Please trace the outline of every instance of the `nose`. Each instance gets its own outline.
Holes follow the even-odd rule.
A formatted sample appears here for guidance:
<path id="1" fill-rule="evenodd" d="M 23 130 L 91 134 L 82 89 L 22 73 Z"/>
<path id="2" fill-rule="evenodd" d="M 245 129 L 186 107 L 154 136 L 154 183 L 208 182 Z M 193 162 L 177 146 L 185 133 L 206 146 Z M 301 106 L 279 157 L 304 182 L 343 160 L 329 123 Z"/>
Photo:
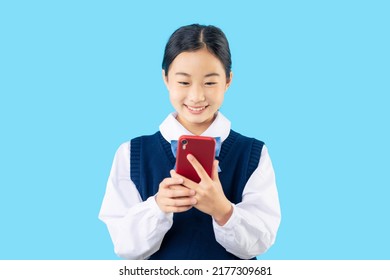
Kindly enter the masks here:
<path id="1" fill-rule="evenodd" d="M 191 102 L 196 103 L 202 102 L 205 101 L 205 97 L 204 92 L 202 87 L 198 85 L 192 85 L 188 93 L 188 97 Z"/>

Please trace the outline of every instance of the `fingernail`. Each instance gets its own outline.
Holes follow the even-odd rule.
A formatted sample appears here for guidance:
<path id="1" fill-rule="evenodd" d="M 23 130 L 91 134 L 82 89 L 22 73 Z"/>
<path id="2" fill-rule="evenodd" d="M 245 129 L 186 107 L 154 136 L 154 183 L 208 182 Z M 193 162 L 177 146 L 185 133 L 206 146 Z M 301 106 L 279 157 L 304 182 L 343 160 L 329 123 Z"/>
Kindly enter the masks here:
<path id="1" fill-rule="evenodd" d="M 192 161 L 194 158 L 194 156 L 192 154 L 188 154 L 187 157 L 188 160 Z"/>

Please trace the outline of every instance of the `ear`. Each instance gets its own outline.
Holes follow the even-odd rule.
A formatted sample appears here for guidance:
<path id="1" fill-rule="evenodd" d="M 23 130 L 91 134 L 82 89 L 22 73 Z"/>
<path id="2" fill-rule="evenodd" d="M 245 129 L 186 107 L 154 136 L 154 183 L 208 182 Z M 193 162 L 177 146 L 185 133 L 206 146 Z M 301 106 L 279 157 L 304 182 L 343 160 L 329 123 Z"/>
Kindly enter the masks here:
<path id="1" fill-rule="evenodd" d="M 168 76 L 166 74 L 164 68 L 162 71 L 162 76 L 164 83 L 168 90 Z"/>
<path id="2" fill-rule="evenodd" d="M 231 70 L 229 77 L 228 79 L 227 77 L 225 90 L 227 90 L 230 86 L 232 82 L 233 77 L 233 73 Z"/>

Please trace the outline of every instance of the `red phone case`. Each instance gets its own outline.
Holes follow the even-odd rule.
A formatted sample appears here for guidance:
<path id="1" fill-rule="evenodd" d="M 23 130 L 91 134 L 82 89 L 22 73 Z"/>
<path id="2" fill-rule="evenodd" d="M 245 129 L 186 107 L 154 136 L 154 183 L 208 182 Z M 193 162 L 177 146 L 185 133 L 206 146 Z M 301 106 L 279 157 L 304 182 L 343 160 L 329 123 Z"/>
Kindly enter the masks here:
<path id="1" fill-rule="evenodd" d="M 199 136 L 194 136 L 184 135 L 179 138 L 178 143 L 176 161 L 176 172 L 181 175 L 197 183 L 200 183 L 200 178 L 197 173 L 188 160 L 187 157 L 188 154 L 192 154 L 200 163 L 203 167 L 209 176 L 211 177 L 214 158 L 215 158 L 215 149 L 216 143 L 215 139 L 211 137 Z"/>

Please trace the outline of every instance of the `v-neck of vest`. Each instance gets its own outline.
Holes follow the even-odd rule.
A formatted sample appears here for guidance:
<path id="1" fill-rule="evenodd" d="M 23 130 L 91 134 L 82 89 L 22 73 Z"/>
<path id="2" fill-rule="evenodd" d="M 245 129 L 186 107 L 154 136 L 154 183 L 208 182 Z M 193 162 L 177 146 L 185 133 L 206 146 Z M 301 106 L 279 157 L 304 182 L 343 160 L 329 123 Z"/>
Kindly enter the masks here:
<path id="1" fill-rule="evenodd" d="M 219 156 L 216 158 L 222 165 L 225 158 L 228 154 L 231 148 L 237 139 L 238 135 L 240 134 L 232 130 L 231 129 L 229 135 L 222 144 L 220 153 Z M 161 132 L 156 132 L 159 134 L 159 138 L 162 149 L 165 153 L 172 165 L 174 165 L 176 160 L 171 150 L 171 144 L 162 136 Z"/>

